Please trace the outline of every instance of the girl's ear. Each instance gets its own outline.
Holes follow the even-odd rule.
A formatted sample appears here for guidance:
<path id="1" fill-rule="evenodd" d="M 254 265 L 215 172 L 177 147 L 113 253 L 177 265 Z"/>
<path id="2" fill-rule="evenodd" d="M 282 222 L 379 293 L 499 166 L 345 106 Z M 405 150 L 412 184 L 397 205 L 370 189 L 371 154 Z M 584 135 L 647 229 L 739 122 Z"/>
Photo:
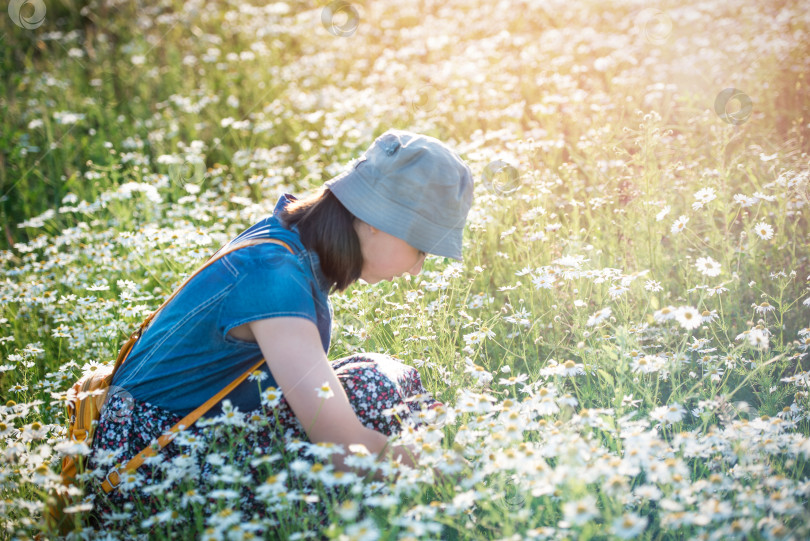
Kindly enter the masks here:
<path id="1" fill-rule="evenodd" d="M 355 218 L 354 224 L 356 232 L 362 229 L 366 229 L 366 233 L 375 233 L 381 230 L 358 218 Z"/>

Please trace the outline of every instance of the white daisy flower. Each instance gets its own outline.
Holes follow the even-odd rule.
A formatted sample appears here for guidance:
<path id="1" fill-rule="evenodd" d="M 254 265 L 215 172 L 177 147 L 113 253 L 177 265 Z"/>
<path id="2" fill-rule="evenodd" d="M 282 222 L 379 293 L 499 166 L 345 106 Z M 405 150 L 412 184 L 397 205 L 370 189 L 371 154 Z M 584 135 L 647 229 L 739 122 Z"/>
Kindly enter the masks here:
<path id="1" fill-rule="evenodd" d="M 707 276 L 714 277 L 719 275 L 721 271 L 721 267 L 719 263 L 710 257 L 702 257 L 697 259 L 696 266 L 698 271 Z"/>
<path id="2" fill-rule="evenodd" d="M 631 539 L 636 537 L 642 533 L 646 528 L 648 523 L 648 518 L 632 513 L 625 513 L 624 515 L 615 519 L 612 524 L 612 533 L 622 539 Z"/>
<path id="3" fill-rule="evenodd" d="M 562 507 L 565 519 L 573 525 L 580 526 L 599 516 L 599 513 L 596 504 L 596 498 L 589 494 L 582 499 L 564 503 Z"/>
<path id="4" fill-rule="evenodd" d="M 769 348 L 769 335 L 767 331 L 763 329 L 753 328 L 748 334 L 748 340 L 750 345 L 759 349 L 766 350 Z"/>
<path id="5" fill-rule="evenodd" d="M 658 487 L 654 485 L 647 484 L 638 486 L 637 488 L 633 490 L 634 495 L 635 495 L 643 500 L 649 500 L 656 501 L 660 499 L 662 495 L 662 493 Z"/>
<path id="6" fill-rule="evenodd" d="M 261 401 L 262 405 L 271 408 L 273 408 L 277 406 L 281 400 L 282 396 L 281 390 L 274 387 L 269 387 L 263 390 L 261 394 Z"/>
<path id="7" fill-rule="evenodd" d="M 628 288 L 620 284 L 613 283 L 608 289 L 608 293 L 611 299 L 615 300 L 629 290 Z"/>
<path id="8" fill-rule="evenodd" d="M 698 328 L 702 322 L 702 318 L 700 312 L 695 308 L 691 306 L 680 306 L 675 313 L 675 318 L 682 327 L 688 330 L 692 330 Z"/>
<path id="9" fill-rule="evenodd" d="M 650 413 L 650 417 L 654 420 L 663 423 L 670 424 L 680 422 L 683 418 L 686 412 L 686 411 L 680 404 L 672 403 L 674 404 L 657 407 Z"/>
<path id="10" fill-rule="evenodd" d="M 770 240 L 773 236 L 774 231 L 772 227 L 768 224 L 764 222 L 760 222 L 755 225 L 755 232 L 760 239 L 765 240 Z"/>
<path id="11" fill-rule="evenodd" d="M 588 319 L 586 323 L 587 326 L 592 326 L 597 325 L 607 319 L 611 315 L 612 311 L 611 307 L 606 307 L 591 315 Z"/>
<path id="12" fill-rule="evenodd" d="M 532 278 L 532 282 L 536 289 L 546 288 L 547 289 L 551 289 L 556 279 L 554 275 L 546 273 L 542 275 Z"/>
<path id="13" fill-rule="evenodd" d="M 567 360 L 566 362 L 558 366 L 559 370 L 559 374 L 565 377 L 570 377 L 585 374 L 584 367 L 581 363 L 576 363 L 572 360 Z"/>
<path id="14" fill-rule="evenodd" d="M 696 200 L 692 205 L 693 210 L 698 210 L 708 203 L 716 198 L 716 193 L 714 189 L 710 187 L 704 188 L 695 193 L 694 196 Z"/>
<path id="15" fill-rule="evenodd" d="M 348 539 L 359 540 L 357 541 L 375 540 L 379 538 L 380 532 L 372 519 L 368 518 L 358 523 L 352 524 L 346 527 L 346 534 Z"/>
<path id="16" fill-rule="evenodd" d="M 775 311 L 776 307 L 772 305 L 766 301 L 764 301 L 758 305 L 754 302 L 751 306 L 755 311 L 759 315 L 766 315 L 767 313 Z"/>
<path id="17" fill-rule="evenodd" d="M 665 360 L 661 357 L 657 355 L 645 355 L 637 357 L 633 360 L 631 368 L 633 372 L 640 372 L 646 374 L 657 372 L 659 370 L 663 367 Z"/>
<path id="18" fill-rule="evenodd" d="M 721 286 L 710 287 L 706 288 L 706 291 L 709 297 L 711 297 L 717 294 L 718 295 L 725 292 L 729 291 L 729 289 L 724 287 L 725 286 L 719 285 Z"/>
<path id="19" fill-rule="evenodd" d="M 661 322 L 670 320 L 676 317 L 677 313 L 677 309 L 672 306 L 667 306 L 657 310 L 654 314 L 654 320 L 657 322 Z"/>
<path id="20" fill-rule="evenodd" d="M 546 389 L 541 389 L 538 396 L 540 400 L 536 400 L 534 404 L 534 410 L 537 414 L 542 416 L 555 414 L 560 411 L 558 406 L 554 399 L 554 395 L 550 392 L 546 391 Z"/>
<path id="21" fill-rule="evenodd" d="M 682 215 L 671 225 L 671 232 L 674 234 L 680 233 L 685 228 L 686 224 L 690 219 L 684 215 Z"/>
<path id="22" fill-rule="evenodd" d="M 744 208 L 750 207 L 759 202 L 759 198 L 747 196 L 739 193 L 733 196 L 734 202 L 741 205 Z"/>
<path id="23" fill-rule="evenodd" d="M 653 280 L 647 280 L 645 283 L 644 289 L 648 291 L 655 292 L 661 291 L 663 289 L 659 281 Z"/>
<path id="24" fill-rule="evenodd" d="M 257 369 L 252 372 L 248 377 L 248 381 L 256 381 L 260 382 L 265 380 L 269 374 L 261 369 Z"/>
<path id="25" fill-rule="evenodd" d="M 710 323 L 720 318 L 717 310 L 713 310 L 709 311 L 705 309 L 701 314 L 702 319 L 704 323 Z"/>
<path id="26" fill-rule="evenodd" d="M 359 505 L 356 501 L 346 500 L 338 506 L 337 512 L 342 519 L 348 522 L 352 522 L 358 516 L 359 510 Z"/>
<path id="27" fill-rule="evenodd" d="M 753 197 L 764 200 L 770 202 L 776 201 L 776 197 L 771 195 L 764 194 L 760 192 L 754 192 Z"/>
<path id="28" fill-rule="evenodd" d="M 334 396 L 334 393 L 330 386 L 329 382 L 325 381 L 320 387 L 315 388 L 319 398 L 329 399 Z"/>

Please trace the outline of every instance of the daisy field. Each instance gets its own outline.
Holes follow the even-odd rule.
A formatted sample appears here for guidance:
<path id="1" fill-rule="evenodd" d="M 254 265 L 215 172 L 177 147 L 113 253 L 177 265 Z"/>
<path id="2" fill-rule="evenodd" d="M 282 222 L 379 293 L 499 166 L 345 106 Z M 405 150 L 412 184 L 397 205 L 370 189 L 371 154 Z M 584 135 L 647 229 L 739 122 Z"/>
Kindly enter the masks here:
<path id="1" fill-rule="evenodd" d="M 418 369 L 425 386 L 445 407 L 421 412 L 426 428 L 405 427 L 397 439 L 421 449 L 418 467 L 378 462 L 385 482 L 336 471 L 328 460 L 336 447 L 284 439 L 273 452 L 257 452 L 248 466 L 227 460 L 239 434 L 273 422 L 227 407 L 211 428 L 222 436 L 214 446 L 178 435 L 185 455 L 161 464 L 180 489 L 151 488 L 135 475 L 121 486 L 136 495 L 159 494 L 165 511 L 147 516 L 136 502 L 92 523 L 93 496 L 77 486 L 70 539 L 492 539 L 798 540 L 810 538 L 810 231 L 808 227 L 810 166 L 810 13 L 799 0 L 691 1 L 589 0 L 285 2 L 174 0 L 12 0 L 0 21 L 0 539 L 57 538 L 41 519 L 65 454 L 87 454 L 89 447 L 66 439 L 65 394 L 78 377 L 115 360 L 123 341 L 182 281 L 227 241 L 268 214 L 283 193 L 305 195 L 350 166 L 378 135 L 394 127 L 436 136 L 458 151 L 475 173 L 474 203 L 467 222 L 463 263 L 429 255 L 420 274 L 335 293 L 330 360 L 362 351 L 387 353 Z M 264 515 L 244 513 L 239 497 L 246 486 L 267 506 Z M 218 486 L 202 491 L 195 481 L 199 460 L 217 471 Z M 263 386 L 263 404 L 272 410 L 284 393 Z M 362 449 L 350 449 L 355 465 L 374 464 Z M 327 407 L 335 391 L 325 384 L 316 393 Z"/>

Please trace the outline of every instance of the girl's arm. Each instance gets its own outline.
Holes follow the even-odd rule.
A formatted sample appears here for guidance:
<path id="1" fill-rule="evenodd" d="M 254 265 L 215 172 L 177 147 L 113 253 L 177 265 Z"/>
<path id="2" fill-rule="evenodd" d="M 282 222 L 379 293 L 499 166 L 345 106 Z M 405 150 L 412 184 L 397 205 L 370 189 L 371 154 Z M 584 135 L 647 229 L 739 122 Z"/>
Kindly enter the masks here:
<path id="1" fill-rule="evenodd" d="M 413 448 L 402 446 L 387 446 L 388 438 L 383 434 L 363 426 L 357 417 L 342 386 L 324 353 L 318 329 L 312 321 L 298 317 L 275 317 L 251 322 L 249 326 L 281 391 L 312 443 L 330 442 L 342 445 L 348 451 L 350 444 L 363 444 L 368 450 L 381 458 L 400 458 L 403 464 L 413 467 L 415 455 Z M 334 453 L 331 459 L 336 469 L 366 475 L 366 471 L 358 471 L 345 465 L 343 461 L 344 455 Z M 327 399 L 319 398 L 317 390 L 327 383 L 335 395 Z M 374 479 L 381 478 L 379 471 Z"/>
<path id="2" fill-rule="evenodd" d="M 368 439 L 362 441 L 363 435 L 359 434 L 353 443 L 362 443 L 372 452 L 376 455 L 378 460 L 395 459 L 410 467 L 415 467 L 415 462 L 418 458 L 418 455 L 412 447 L 401 445 L 393 447 L 387 444 L 388 440 L 387 436 L 379 432 L 365 428 L 361 425 L 362 429 L 368 432 Z M 331 455 L 331 461 L 337 471 L 352 472 L 364 478 L 370 472 L 361 468 L 354 468 L 344 463 L 345 454 L 335 453 Z M 381 470 L 377 469 L 373 475 L 372 479 L 379 481 L 384 480 Z M 348 449 L 349 444 L 343 444 Z"/>

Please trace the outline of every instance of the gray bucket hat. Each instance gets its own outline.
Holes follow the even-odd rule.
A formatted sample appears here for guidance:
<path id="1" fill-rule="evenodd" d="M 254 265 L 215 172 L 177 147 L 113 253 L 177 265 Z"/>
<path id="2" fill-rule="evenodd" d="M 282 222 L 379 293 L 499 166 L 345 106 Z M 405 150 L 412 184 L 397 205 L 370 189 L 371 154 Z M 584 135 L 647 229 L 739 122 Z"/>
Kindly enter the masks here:
<path id="1" fill-rule="evenodd" d="M 325 184 L 345 207 L 358 218 L 375 227 L 406 242 L 424 252 L 462 260 L 462 237 L 467 216 L 473 201 L 473 182 L 470 168 L 455 152 L 436 138 L 392 128 L 379 136 L 351 169 L 329 180 Z"/>

